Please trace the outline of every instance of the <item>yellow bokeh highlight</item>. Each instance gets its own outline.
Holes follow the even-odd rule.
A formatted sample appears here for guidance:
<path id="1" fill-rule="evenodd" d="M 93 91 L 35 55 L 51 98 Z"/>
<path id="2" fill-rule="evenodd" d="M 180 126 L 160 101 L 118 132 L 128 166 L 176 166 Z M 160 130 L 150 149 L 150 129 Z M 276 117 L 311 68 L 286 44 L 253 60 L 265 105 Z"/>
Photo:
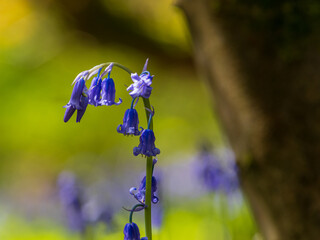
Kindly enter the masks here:
<path id="1" fill-rule="evenodd" d="M 143 30 L 148 33 L 149 36 L 158 40 L 164 43 L 174 43 L 185 49 L 189 49 L 189 44 L 187 38 L 188 32 L 184 18 L 182 14 L 178 8 L 174 6 L 173 0 L 163 0 L 159 1 L 155 0 L 104 0 L 105 7 L 108 9 L 111 14 L 122 16 L 129 18 L 135 19 Z"/>
<path id="2" fill-rule="evenodd" d="M 21 43 L 27 39 L 32 33 L 36 22 L 33 13 L 32 9 L 29 3 L 25 0 L 0 0 L 0 47 L 12 47 Z"/>

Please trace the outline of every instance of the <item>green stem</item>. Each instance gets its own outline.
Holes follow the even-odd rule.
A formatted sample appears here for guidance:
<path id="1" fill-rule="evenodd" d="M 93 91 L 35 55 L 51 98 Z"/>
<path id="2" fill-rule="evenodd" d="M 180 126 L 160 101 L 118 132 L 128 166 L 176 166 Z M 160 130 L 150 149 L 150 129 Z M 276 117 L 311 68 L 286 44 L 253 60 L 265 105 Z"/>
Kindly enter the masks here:
<path id="1" fill-rule="evenodd" d="M 118 67 L 122 69 L 128 73 L 130 74 L 133 72 L 128 68 L 126 67 L 121 64 L 115 62 L 106 62 L 108 63 L 103 63 L 94 67 L 88 71 L 91 72 L 92 72 L 100 68 L 102 68 L 111 64 L 112 63 L 114 64 L 112 65 Z"/>
<path id="2" fill-rule="evenodd" d="M 132 223 L 133 214 L 136 208 L 139 207 L 144 207 L 144 205 L 142 204 L 136 204 L 132 209 L 130 213 L 129 220 L 130 223 Z"/>
<path id="3" fill-rule="evenodd" d="M 131 103 L 131 109 L 133 109 L 134 105 L 134 103 L 137 98 L 133 98 L 132 102 Z"/>
<path id="4" fill-rule="evenodd" d="M 146 187 L 145 202 L 146 206 L 145 211 L 145 226 L 146 236 L 148 240 L 152 240 L 152 235 L 151 214 L 151 192 L 152 178 L 153 164 L 152 155 L 151 157 L 147 157 L 146 166 Z M 151 118 L 149 129 L 153 130 L 153 121 L 151 115 L 151 113 L 147 110 L 146 111 L 147 122 Z M 151 109 L 151 107 L 149 99 L 143 98 L 144 105 L 147 109 Z"/>

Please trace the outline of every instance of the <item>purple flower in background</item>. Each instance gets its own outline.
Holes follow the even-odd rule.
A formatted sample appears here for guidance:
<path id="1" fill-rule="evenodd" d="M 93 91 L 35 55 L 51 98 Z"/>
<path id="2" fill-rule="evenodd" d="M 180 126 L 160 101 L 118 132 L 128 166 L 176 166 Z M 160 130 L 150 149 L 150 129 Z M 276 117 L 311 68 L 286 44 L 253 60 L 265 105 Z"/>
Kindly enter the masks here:
<path id="1" fill-rule="evenodd" d="M 88 90 L 89 104 L 90 104 L 94 106 L 99 106 L 100 104 L 100 98 L 102 86 L 101 85 L 102 81 L 100 77 L 98 76 L 99 77 L 94 77 L 91 83 L 91 85 L 89 91 Z"/>
<path id="2" fill-rule="evenodd" d="M 136 156 L 140 154 L 144 155 L 148 157 L 153 156 L 155 156 L 160 153 L 160 151 L 157 147 L 156 149 L 154 142 L 155 142 L 155 137 L 153 131 L 149 129 L 144 129 L 146 130 L 143 130 L 141 135 L 140 138 L 140 142 L 139 146 L 134 148 L 133 150 L 133 154 Z"/>
<path id="3" fill-rule="evenodd" d="M 139 202 L 144 204 L 145 202 L 146 184 L 146 175 L 142 180 L 141 182 L 137 193 L 134 193 L 137 189 L 134 187 L 130 189 L 130 194 L 132 194 Z M 154 204 L 158 203 L 159 200 L 158 197 L 155 196 L 155 193 L 157 189 L 157 181 L 155 177 L 153 175 L 152 178 L 151 195 L 151 199 Z"/>
<path id="4" fill-rule="evenodd" d="M 205 149 L 199 156 L 199 160 L 201 161 L 200 166 L 200 172 L 199 170 L 200 177 L 206 188 L 211 191 L 218 192 L 222 192 L 228 195 L 236 192 L 239 188 L 239 183 L 236 164 L 234 159 L 233 154 L 227 154 L 227 158 L 219 159 L 218 156 L 212 153 Z"/>
<path id="5" fill-rule="evenodd" d="M 63 204 L 64 210 L 66 215 L 69 228 L 74 231 L 83 232 L 85 231 L 85 223 L 82 212 L 82 200 L 80 190 L 77 184 L 75 176 L 71 173 L 67 172 L 64 172 L 59 175 L 58 182 L 59 195 L 62 206 Z"/>
<path id="6" fill-rule="evenodd" d="M 66 106 L 63 107 L 67 109 L 66 110 L 64 117 L 64 122 L 66 122 L 71 118 L 75 111 L 76 110 L 81 111 L 78 118 L 77 117 L 77 122 L 79 122 L 85 111 L 87 104 L 84 103 L 86 103 L 86 99 L 81 98 L 84 97 L 86 97 L 86 92 L 87 88 L 85 86 L 85 81 L 82 77 L 80 80 L 75 83 L 72 94 L 70 100 Z"/>
<path id="7" fill-rule="evenodd" d="M 100 102 L 101 105 L 111 106 L 112 105 L 118 105 L 122 103 L 122 99 L 120 98 L 119 97 L 119 102 L 116 103 L 115 100 L 115 92 L 116 94 L 115 85 L 113 79 L 108 77 L 108 78 L 103 80 L 101 84 L 102 86 L 102 98 Z"/>
<path id="8" fill-rule="evenodd" d="M 121 133 L 125 135 L 133 135 L 138 136 L 143 129 L 141 126 L 141 130 L 140 132 L 138 127 L 139 123 L 138 114 L 136 110 L 132 108 L 133 109 L 130 109 L 126 110 L 123 120 L 123 124 L 122 125 L 120 124 L 117 129 L 118 133 Z"/>
<path id="9" fill-rule="evenodd" d="M 153 206 L 152 211 L 152 226 L 159 229 L 162 225 L 163 221 L 164 210 L 163 201 L 159 201 L 156 205 Z M 158 170 L 155 175 L 157 180 L 157 195 L 161 200 L 163 191 L 162 190 L 162 172 L 158 172 Z"/>
<path id="10" fill-rule="evenodd" d="M 138 226 L 133 222 L 131 223 L 127 223 L 125 226 L 123 231 L 124 235 L 124 240 L 140 240 L 140 234 Z"/>

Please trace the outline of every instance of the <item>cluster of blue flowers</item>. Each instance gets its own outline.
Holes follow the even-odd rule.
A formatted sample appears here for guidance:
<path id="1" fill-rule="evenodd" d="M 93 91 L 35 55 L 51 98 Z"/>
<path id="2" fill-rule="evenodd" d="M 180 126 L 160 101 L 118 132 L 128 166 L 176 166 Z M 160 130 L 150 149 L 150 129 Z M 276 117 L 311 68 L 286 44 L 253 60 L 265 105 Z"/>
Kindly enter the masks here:
<path id="1" fill-rule="evenodd" d="M 116 93 L 114 81 L 110 76 L 114 64 L 112 63 L 101 73 L 102 68 L 99 65 L 88 71 L 85 71 L 79 74 L 74 81 L 74 86 L 70 100 L 64 107 L 66 109 L 63 121 L 67 123 L 77 109 L 77 113 L 76 122 L 80 122 L 87 108 L 88 104 L 95 106 L 105 106 L 118 105 L 122 103 L 121 97 L 118 102 L 115 102 L 115 93 Z M 126 136 L 130 135 L 139 136 L 140 134 L 140 142 L 139 146 L 134 148 L 133 152 L 135 156 L 140 154 L 149 157 L 158 155 L 161 151 L 154 146 L 155 138 L 153 130 L 149 129 L 149 123 L 147 129 L 139 128 L 139 119 L 137 110 L 134 108 L 140 97 L 145 98 L 149 98 L 151 94 L 152 88 L 151 86 L 153 77 L 147 70 L 148 59 L 140 76 L 136 73 L 131 73 L 131 78 L 133 82 L 127 89 L 132 97 L 131 107 L 124 113 L 123 124 L 120 124 L 117 128 L 118 133 L 124 134 Z M 97 76 L 93 78 L 89 90 L 86 86 L 86 83 L 95 73 Z M 153 116 L 154 112 L 150 110 L 150 118 Z M 103 77 L 107 75 L 106 79 Z"/>
<path id="2" fill-rule="evenodd" d="M 133 153 L 135 156 L 140 155 L 148 157 L 154 157 L 160 153 L 159 149 L 155 147 L 155 136 L 153 131 L 150 127 L 154 113 L 154 109 L 146 109 L 149 113 L 148 125 L 146 129 L 139 127 L 139 120 L 138 113 L 135 107 L 140 97 L 145 100 L 150 97 L 152 90 L 151 86 L 153 77 L 147 69 L 148 59 L 147 60 L 141 74 L 133 73 L 123 66 L 117 63 L 105 64 L 101 64 L 79 74 L 74 81 L 74 86 L 70 100 L 64 107 L 66 109 L 64 117 L 64 122 L 68 122 L 77 109 L 76 122 L 80 122 L 86 110 L 88 105 L 92 105 L 96 107 L 101 106 L 107 106 L 118 105 L 122 103 L 121 97 L 117 103 L 115 100 L 115 94 L 116 92 L 114 80 L 110 76 L 114 66 L 120 67 L 130 73 L 133 83 L 127 89 L 132 98 L 131 107 L 125 111 L 123 122 L 117 128 L 117 132 L 127 136 L 140 136 L 140 142 L 138 146 L 133 148 Z M 130 223 L 127 224 L 124 229 L 125 240 L 140 240 L 140 235 L 138 227 L 132 220 L 132 213 L 136 211 L 135 206 L 130 215 Z M 133 188 L 129 191 L 139 202 L 141 209 L 146 208 L 145 202 L 146 186 L 146 177 L 144 177 L 136 194 L 132 192 L 137 189 Z M 157 188 L 157 183 L 156 178 L 152 175 L 152 186 L 151 191 L 153 203 L 157 203 L 158 199 L 155 195 Z M 86 86 L 86 82 L 93 76 L 89 90 Z M 101 70 L 106 66 L 104 71 Z"/>

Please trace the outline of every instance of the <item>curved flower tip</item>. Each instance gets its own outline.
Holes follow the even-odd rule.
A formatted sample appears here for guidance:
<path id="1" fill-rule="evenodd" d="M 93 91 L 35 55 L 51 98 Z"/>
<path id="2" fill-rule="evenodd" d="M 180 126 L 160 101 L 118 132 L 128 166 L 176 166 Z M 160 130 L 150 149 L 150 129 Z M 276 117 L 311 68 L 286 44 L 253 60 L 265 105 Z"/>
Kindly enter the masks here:
<path id="1" fill-rule="evenodd" d="M 120 124 L 117 128 L 118 133 L 121 133 L 125 135 L 132 135 L 139 136 L 143 129 L 141 126 L 141 131 L 139 131 L 139 126 L 138 128 L 139 123 L 138 114 L 136 110 L 134 109 L 130 109 L 126 110 L 123 120 L 123 124 Z"/>
<path id="2" fill-rule="evenodd" d="M 150 129 L 146 129 L 142 131 L 140 138 L 140 142 L 139 146 L 134 148 L 133 150 L 133 154 L 136 156 L 140 154 L 144 155 L 148 157 L 153 156 L 160 154 L 160 150 L 157 148 L 156 148 L 154 143 L 155 141 L 155 137 L 153 131 Z"/>
<path id="3" fill-rule="evenodd" d="M 136 191 L 138 189 L 134 187 L 131 187 L 129 191 L 131 195 L 134 195 L 134 191 Z"/>
<path id="4" fill-rule="evenodd" d="M 124 235 L 124 240 L 140 240 L 140 234 L 138 226 L 133 222 L 131 223 L 127 223 L 125 226 L 123 231 Z"/>

